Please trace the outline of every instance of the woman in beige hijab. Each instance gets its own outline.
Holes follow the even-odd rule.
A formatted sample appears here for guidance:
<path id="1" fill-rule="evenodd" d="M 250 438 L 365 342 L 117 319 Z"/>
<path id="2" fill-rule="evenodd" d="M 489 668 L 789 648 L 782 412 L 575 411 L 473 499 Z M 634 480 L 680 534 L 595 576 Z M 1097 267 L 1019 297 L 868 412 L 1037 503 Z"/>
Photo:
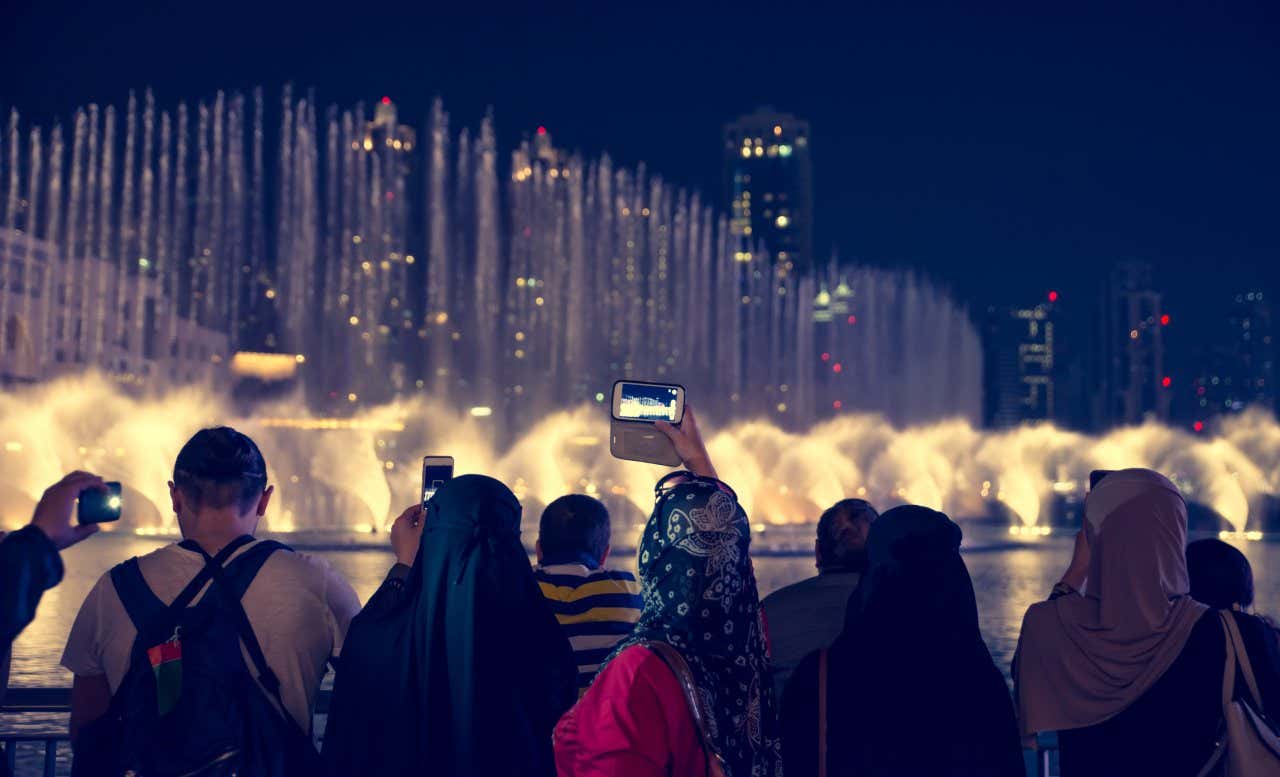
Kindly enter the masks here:
<path id="1" fill-rule="evenodd" d="M 1022 733 L 1059 731 L 1062 777 L 1152 774 L 1169 777 L 1197 775 L 1213 753 L 1222 718 L 1221 693 L 1226 654 L 1224 629 L 1216 612 L 1190 598 L 1186 556 L 1187 508 L 1176 486 L 1160 474 L 1141 468 L 1108 473 L 1086 499 L 1085 520 L 1072 562 L 1050 601 L 1032 605 L 1025 617 L 1014 669 Z M 1267 708 L 1280 704 L 1280 681 L 1275 656 L 1268 656 L 1261 622 L 1245 614 L 1237 617 Z"/>

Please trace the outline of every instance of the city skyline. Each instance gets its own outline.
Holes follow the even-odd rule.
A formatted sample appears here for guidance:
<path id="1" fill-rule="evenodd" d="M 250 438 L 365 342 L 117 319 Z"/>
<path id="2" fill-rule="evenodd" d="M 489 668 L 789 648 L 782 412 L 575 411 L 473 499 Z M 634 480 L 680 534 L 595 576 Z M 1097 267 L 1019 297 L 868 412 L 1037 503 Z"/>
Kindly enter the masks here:
<path id="1" fill-rule="evenodd" d="M 815 170 L 815 254 L 826 257 L 833 248 L 863 264 L 927 271 L 977 310 L 1058 289 L 1067 305 L 1092 296 L 1097 281 L 1118 261 L 1151 261 L 1191 342 L 1206 335 L 1216 320 L 1197 304 L 1253 287 L 1275 293 L 1280 237 L 1269 227 L 1276 199 L 1267 182 L 1280 178 L 1280 109 L 1265 97 L 1266 74 L 1280 68 L 1277 51 L 1264 42 L 1278 24 L 1275 6 L 1241 4 L 1230 9 L 1107 9 L 970 11 L 924 4 L 910 9 L 776 10 L 747 2 L 730 14 L 699 6 L 679 8 L 680 25 L 657 28 L 656 18 L 632 18 L 621 8 L 586 14 L 510 9 L 499 30 L 463 8 L 388 7 L 385 14 L 348 14 L 337 24 L 322 14 L 231 2 L 215 14 L 138 5 L 65 12 L 55 3 L 16 3 L 0 49 L 0 67 L 11 73 L 58 72 L 56 80 L 13 77 L 0 100 L 45 125 L 89 101 L 122 103 L 127 88 L 152 85 L 162 103 L 210 96 L 215 89 L 262 84 L 271 94 L 290 81 L 340 105 L 392 95 L 407 122 L 422 127 L 436 95 L 474 122 L 492 106 L 500 144 L 509 148 L 536 126 L 547 126 L 568 147 L 592 156 L 607 148 L 624 165 L 640 163 L 714 199 L 721 186 L 718 146 L 722 124 L 765 103 L 811 122 L 813 149 L 824 160 Z M 769 46 L 759 53 L 742 44 L 767 22 Z M 197 41 L 182 32 L 194 24 L 209 33 Z"/>

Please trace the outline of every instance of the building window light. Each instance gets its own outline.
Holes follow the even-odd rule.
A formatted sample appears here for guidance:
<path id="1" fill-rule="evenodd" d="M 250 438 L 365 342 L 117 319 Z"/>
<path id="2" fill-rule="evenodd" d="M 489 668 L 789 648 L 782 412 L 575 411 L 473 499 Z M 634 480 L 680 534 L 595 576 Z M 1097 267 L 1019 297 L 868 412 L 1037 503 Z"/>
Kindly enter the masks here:
<path id="1" fill-rule="evenodd" d="M 777 147 L 779 157 L 789 157 L 792 152 L 792 146 L 786 144 L 782 144 Z"/>
<path id="2" fill-rule="evenodd" d="M 775 223 L 778 228 L 786 228 L 790 222 L 789 218 L 785 215 L 780 215 L 775 219 Z"/>
<path id="3" fill-rule="evenodd" d="M 764 152 L 764 148 L 761 146 L 755 146 L 755 157 L 759 157 L 763 156 Z"/>
<path id="4" fill-rule="evenodd" d="M 780 136 L 782 133 L 782 127 L 779 125 L 775 125 L 773 128 L 773 134 L 776 136 Z"/>
<path id="5" fill-rule="evenodd" d="M 742 146 L 741 153 L 744 158 L 747 158 L 751 156 L 751 148 L 748 146 Z"/>

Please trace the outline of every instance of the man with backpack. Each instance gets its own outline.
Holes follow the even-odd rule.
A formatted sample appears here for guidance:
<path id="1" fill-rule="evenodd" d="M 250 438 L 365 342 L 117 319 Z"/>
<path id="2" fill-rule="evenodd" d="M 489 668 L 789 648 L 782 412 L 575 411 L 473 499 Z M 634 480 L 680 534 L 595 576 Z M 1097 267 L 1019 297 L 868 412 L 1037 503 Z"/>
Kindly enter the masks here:
<path id="1" fill-rule="evenodd" d="M 311 738 L 312 712 L 328 660 L 339 652 L 345 631 L 361 605 L 351 586 L 324 561 L 252 536 L 272 496 L 262 455 L 253 440 L 232 429 L 223 427 L 199 431 L 179 452 L 169 486 L 172 504 L 184 540 L 114 567 L 90 592 L 72 628 L 61 663 L 75 674 L 70 725 L 77 775 L 160 774 L 302 774 L 318 768 Z"/>

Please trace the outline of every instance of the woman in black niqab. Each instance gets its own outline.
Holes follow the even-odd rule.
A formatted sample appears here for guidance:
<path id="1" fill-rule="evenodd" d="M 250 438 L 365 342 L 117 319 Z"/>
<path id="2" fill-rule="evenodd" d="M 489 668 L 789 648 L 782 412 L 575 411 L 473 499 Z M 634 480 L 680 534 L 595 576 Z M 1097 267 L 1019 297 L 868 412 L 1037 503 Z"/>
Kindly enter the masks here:
<path id="1" fill-rule="evenodd" d="M 827 774 L 832 776 L 885 777 L 889 775 L 928 774 L 955 777 L 1024 777 L 1025 771 L 1011 695 L 981 636 L 973 585 L 959 552 L 962 529 L 943 514 L 924 507 L 906 506 L 887 511 L 871 527 L 867 543 L 869 570 L 851 597 L 844 630 L 828 652 L 827 705 Z M 818 653 L 805 658 L 786 688 L 782 702 L 783 751 L 788 777 L 818 774 Z"/>
<path id="2" fill-rule="evenodd" d="M 340 658 L 322 753 L 333 775 L 554 775 L 551 734 L 556 721 L 576 701 L 576 668 L 571 648 L 539 590 L 519 536 L 521 505 L 506 487 L 492 478 L 468 474 L 449 481 L 428 502 L 418 558 L 403 583 L 390 577 L 351 623 Z"/>

